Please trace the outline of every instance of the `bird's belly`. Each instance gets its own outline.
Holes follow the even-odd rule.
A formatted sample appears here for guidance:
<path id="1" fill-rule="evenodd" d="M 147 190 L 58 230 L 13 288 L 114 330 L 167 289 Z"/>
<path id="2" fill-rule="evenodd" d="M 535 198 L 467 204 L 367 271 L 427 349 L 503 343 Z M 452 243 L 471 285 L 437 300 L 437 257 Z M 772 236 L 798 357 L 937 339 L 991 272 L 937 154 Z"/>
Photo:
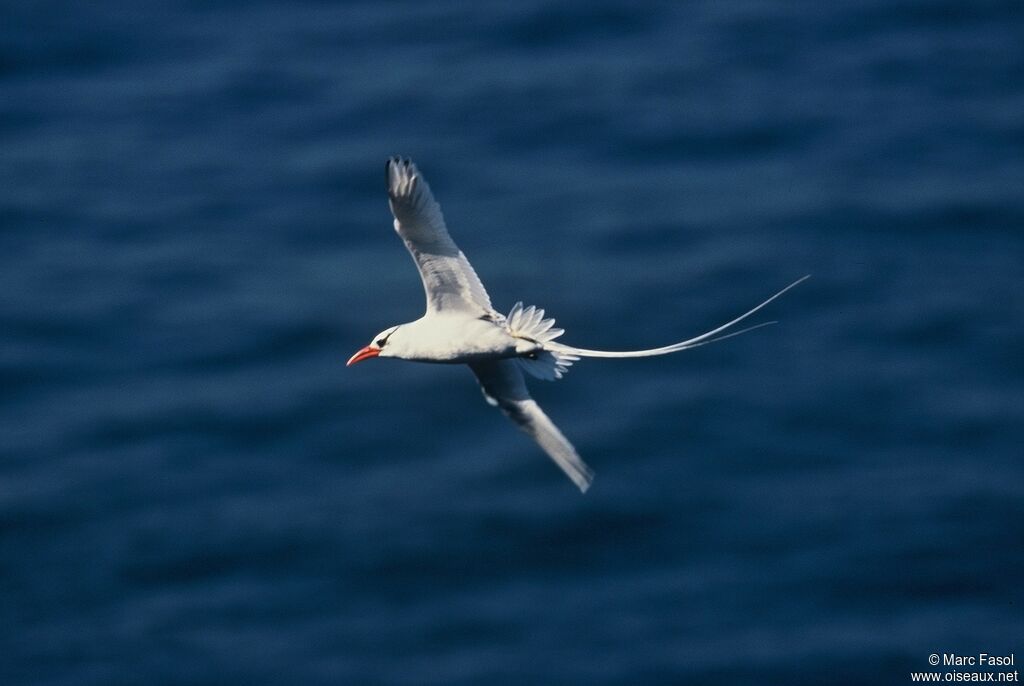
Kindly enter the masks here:
<path id="1" fill-rule="evenodd" d="M 512 357 L 518 355 L 517 345 L 520 341 L 510 335 L 504 327 L 485 320 L 472 320 L 468 322 L 460 322 L 458 326 L 438 328 L 429 336 L 421 339 L 422 348 L 416 351 L 415 359 L 422 362 L 459 363 Z"/>

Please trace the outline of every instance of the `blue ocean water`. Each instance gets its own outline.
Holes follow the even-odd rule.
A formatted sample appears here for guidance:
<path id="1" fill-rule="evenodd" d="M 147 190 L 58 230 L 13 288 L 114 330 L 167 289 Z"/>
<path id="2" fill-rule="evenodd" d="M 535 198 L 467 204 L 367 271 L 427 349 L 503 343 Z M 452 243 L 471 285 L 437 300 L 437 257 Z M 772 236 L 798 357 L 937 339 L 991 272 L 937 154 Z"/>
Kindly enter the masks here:
<path id="1" fill-rule="evenodd" d="M 3 684 L 905 684 L 932 652 L 1024 654 L 1024 117 L 1024 16 L 1014 1 L 587 3 L 137 2 L 4 4 L 0 33 L 0 675 Z M 806 272 L 814 277 L 765 312 L 780 325 L 676 356 L 643 360 L 583 360 L 558 384 L 532 383 L 535 396 L 598 473 L 594 488 L 582 497 L 544 455 L 484 402 L 468 370 L 380 360 L 345 369 L 345 359 L 385 326 L 419 317 L 423 304 L 418 276 L 390 226 L 382 164 L 392 153 L 413 157 L 430 180 L 454 236 L 503 310 L 520 300 L 546 308 L 577 346 L 651 347 L 694 335 L 729 319 Z"/>

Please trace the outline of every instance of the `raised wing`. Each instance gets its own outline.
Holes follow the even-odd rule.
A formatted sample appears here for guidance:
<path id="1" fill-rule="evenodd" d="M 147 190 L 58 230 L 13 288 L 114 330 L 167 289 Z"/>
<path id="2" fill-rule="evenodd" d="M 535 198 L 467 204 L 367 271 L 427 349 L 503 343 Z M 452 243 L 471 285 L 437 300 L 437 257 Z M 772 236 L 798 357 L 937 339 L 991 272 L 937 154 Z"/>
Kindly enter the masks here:
<path id="1" fill-rule="evenodd" d="M 528 393 L 522 373 L 513 358 L 469 363 L 470 367 L 480 382 L 485 398 L 490 405 L 499 407 L 520 429 L 533 438 L 577 486 L 583 492 L 587 491 L 595 475 L 580 457 L 572 445 L 546 415 Z"/>
<path id="2" fill-rule="evenodd" d="M 452 240 L 446 228 L 439 204 L 435 200 L 426 181 L 412 162 L 394 157 L 386 163 L 389 203 L 395 219 L 394 226 L 415 261 L 425 289 L 428 313 L 457 310 L 490 315 L 493 311 L 486 291 L 469 262 Z"/>

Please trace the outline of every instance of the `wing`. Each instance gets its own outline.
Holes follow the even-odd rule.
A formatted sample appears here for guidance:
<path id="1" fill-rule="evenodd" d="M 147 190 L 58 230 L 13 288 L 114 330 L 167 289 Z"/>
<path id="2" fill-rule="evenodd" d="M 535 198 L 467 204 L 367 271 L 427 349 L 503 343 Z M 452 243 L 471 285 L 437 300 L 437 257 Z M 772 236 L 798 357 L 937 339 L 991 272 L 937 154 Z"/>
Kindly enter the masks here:
<path id="1" fill-rule="evenodd" d="M 435 200 L 427 183 L 413 163 L 409 159 L 401 160 L 396 157 L 386 162 L 389 202 L 395 220 L 393 225 L 415 261 L 425 289 L 428 312 L 460 310 L 480 314 L 489 314 L 493 311 L 486 291 L 469 262 L 452 240 L 446 228 L 439 204 Z"/>
<path id="2" fill-rule="evenodd" d="M 533 438 L 579 488 L 583 493 L 589 488 L 594 476 L 592 470 L 585 464 L 571 444 L 529 395 L 522 373 L 513 358 L 470 363 L 470 367 L 480 382 L 485 398 L 490 405 L 499 407 L 520 429 Z"/>

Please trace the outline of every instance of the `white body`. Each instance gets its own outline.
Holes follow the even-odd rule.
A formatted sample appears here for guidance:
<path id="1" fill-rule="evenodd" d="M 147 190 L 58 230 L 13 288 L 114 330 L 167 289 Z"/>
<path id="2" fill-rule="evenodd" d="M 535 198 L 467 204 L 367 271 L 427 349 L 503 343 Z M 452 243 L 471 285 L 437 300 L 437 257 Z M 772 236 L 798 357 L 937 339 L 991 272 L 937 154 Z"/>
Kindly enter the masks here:
<path id="1" fill-rule="evenodd" d="M 348 365 L 372 357 L 392 357 L 421 362 L 468 364 L 479 380 L 486 400 L 501 409 L 517 426 L 533 438 L 583 492 L 589 487 L 594 475 L 570 443 L 530 397 L 522 372 L 547 380 L 559 379 L 579 357 L 644 357 L 672 353 L 726 338 L 765 324 L 730 333 L 726 331 L 808 277 L 803 277 L 741 316 L 700 336 L 659 348 L 618 352 L 577 348 L 554 341 L 565 332 L 554 327 L 553 319 L 544 319 L 544 311 L 517 303 L 507 317 L 494 310 L 488 295 L 472 267 L 448 234 L 440 209 L 424 179 L 411 161 L 392 158 L 386 163 L 389 203 L 395 218 L 394 227 L 414 259 L 424 285 L 427 303 L 425 315 L 416 321 L 388 328 L 350 359 Z"/>
<path id="2" fill-rule="evenodd" d="M 513 337 L 506 327 L 490 319 L 475 318 L 464 313 L 454 312 L 428 315 L 402 326 L 389 338 L 388 344 L 379 356 L 398 356 L 402 359 L 421 362 L 464 363 L 486 359 L 512 358 L 537 348 L 537 344 Z M 387 354 L 393 351 L 400 351 L 399 355 Z"/>

